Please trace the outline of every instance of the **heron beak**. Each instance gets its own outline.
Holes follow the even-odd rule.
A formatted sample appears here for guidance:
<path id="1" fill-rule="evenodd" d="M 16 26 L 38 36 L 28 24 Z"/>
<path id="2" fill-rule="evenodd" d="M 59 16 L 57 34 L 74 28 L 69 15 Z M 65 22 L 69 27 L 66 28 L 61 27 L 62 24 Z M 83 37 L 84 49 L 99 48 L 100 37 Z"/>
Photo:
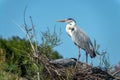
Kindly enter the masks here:
<path id="1" fill-rule="evenodd" d="M 66 22 L 66 20 L 57 20 L 57 22 Z"/>

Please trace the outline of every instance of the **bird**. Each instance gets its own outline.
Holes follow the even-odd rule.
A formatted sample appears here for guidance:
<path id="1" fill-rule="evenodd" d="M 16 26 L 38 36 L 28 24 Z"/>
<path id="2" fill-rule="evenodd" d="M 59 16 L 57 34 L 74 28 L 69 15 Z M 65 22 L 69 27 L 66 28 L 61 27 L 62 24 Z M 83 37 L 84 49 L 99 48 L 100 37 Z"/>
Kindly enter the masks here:
<path id="1" fill-rule="evenodd" d="M 64 59 L 62 58 L 63 59 L 58 59 L 50 60 L 50 63 L 58 65 L 58 66 L 61 65 L 65 67 L 74 66 L 76 65 L 77 59 L 75 58 Z"/>
<path id="2" fill-rule="evenodd" d="M 67 23 L 66 26 L 66 31 L 67 33 L 71 38 L 74 43 L 78 48 L 78 59 L 77 60 L 79 61 L 81 54 L 80 53 L 80 49 L 83 49 L 86 53 L 86 63 L 88 63 L 88 53 L 92 59 L 93 58 L 96 56 L 96 55 L 93 45 L 89 37 L 88 36 L 80 27 L 76 26 L 76 21 L 72 18 L 66 18 L 68 19 L 58 20 L 56 21 L 59 22 L 63 22 Z"/>

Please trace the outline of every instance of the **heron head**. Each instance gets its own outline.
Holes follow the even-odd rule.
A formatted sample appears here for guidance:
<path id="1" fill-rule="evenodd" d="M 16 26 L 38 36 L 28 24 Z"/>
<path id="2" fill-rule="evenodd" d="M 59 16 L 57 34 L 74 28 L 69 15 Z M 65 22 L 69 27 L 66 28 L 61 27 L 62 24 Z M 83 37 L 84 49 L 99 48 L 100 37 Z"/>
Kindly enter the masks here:
<path id="1" fill-rule="evenodd" d="M 74 25 L 73 26 L 77 23 L 76 22 L 73 18 L 68 18 L 63 20 L 59 20 L 56 22 L 65 22 L 70 25 Z"/>

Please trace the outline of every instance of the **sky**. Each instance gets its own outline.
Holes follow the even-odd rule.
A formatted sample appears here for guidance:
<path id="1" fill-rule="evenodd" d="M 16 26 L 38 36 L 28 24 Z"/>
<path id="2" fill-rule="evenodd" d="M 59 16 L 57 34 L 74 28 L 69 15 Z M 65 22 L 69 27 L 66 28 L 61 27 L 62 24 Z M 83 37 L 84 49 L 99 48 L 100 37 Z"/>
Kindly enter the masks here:
<path id="1" fill-rule="evenodd" d="M 95 38 L 97 42 L 97 44 L 100 44 L 100 50 L 106 50 L 110 60 L 111 64 L 113 65 L 117 64 L 120 60 L 120 34 L 120 0 L 0 0 L 0 36 L 2 36 L 4 38 L 9 38 L 13 36 L 20 36 L 21 38 L 25 37 L 25 34 L 14 24 L 16 23 L 20 25 L 23 25 L 23 15 L 25 7 L 27 4 L 26 18 L 26 22 L 27 20 L 28 24 L 30 23 L 29 18 L 29 16 L 32 16 L 33 21 L 36 27 L 37 39 L 40 43 L 40 32 L 43 31 L 43 32 L 47 30 L 47 28 L 48 26 L 52 32 L 54 28 L 55 25 L 56 27 L 56 31 L 60 32 L 59 31 L 60 27 L 62 30 L 62 35 L 60 36 L 62 43 L 61 45 L 53 49 L 57 50 L 64 58 L 70 58 L 72 57 L 77 58 L 78 53 L 78 49 L 77 48 L 72 41 L 68 35 L 66 34 L 65 27 L 66 24 L 56 22 L 56 20 L 64 19 L 69 18 L 74 18 L 76 21 L 78 26 L 84 30 L 90 38 L 93 44 Z M 85 62 L 85 53 L 82 49 L 81 54 L 81 61 Z M 92 59 L 96 61 L 96 64 L 98 64 L 97 57 L 96 59 Z"/>

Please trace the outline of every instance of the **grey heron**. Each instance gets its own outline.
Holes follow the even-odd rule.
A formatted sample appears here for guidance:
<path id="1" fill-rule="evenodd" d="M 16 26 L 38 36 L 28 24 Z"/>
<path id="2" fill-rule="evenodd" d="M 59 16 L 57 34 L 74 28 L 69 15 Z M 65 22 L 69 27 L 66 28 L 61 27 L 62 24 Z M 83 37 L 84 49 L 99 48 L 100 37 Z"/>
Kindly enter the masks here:
<path id="1" fill-rule="evenodd" d="M 55 59 L 50 61 L 50 63 L 58 65 L 58 66 L 61 65 L 65 67 L 74 66 L 76 65 L 77 59 L 75 58 L 71 58 L 67 59 Z"/>
<path id="2" fill-rule="evenodd" d="M 75 44 L 76 45 L 78 46 L 78 62 L 81 55 L 80 54 L 80 48 L 86 51 L 86 63 L 88 63 L 88 53 L 92 59 L 93 58 L 96 56 L 95 51 L 93 47 L 93 45 L 90 39 L 87 35 L 81 28 L 76 26 L 76 21 L 75 20 L 71 18 L 68 18 L 63 20 L 59 20 L 56 22 L 66 22 L 67 23 L 66 27 L 66 31 L 71 38 Z"/>

